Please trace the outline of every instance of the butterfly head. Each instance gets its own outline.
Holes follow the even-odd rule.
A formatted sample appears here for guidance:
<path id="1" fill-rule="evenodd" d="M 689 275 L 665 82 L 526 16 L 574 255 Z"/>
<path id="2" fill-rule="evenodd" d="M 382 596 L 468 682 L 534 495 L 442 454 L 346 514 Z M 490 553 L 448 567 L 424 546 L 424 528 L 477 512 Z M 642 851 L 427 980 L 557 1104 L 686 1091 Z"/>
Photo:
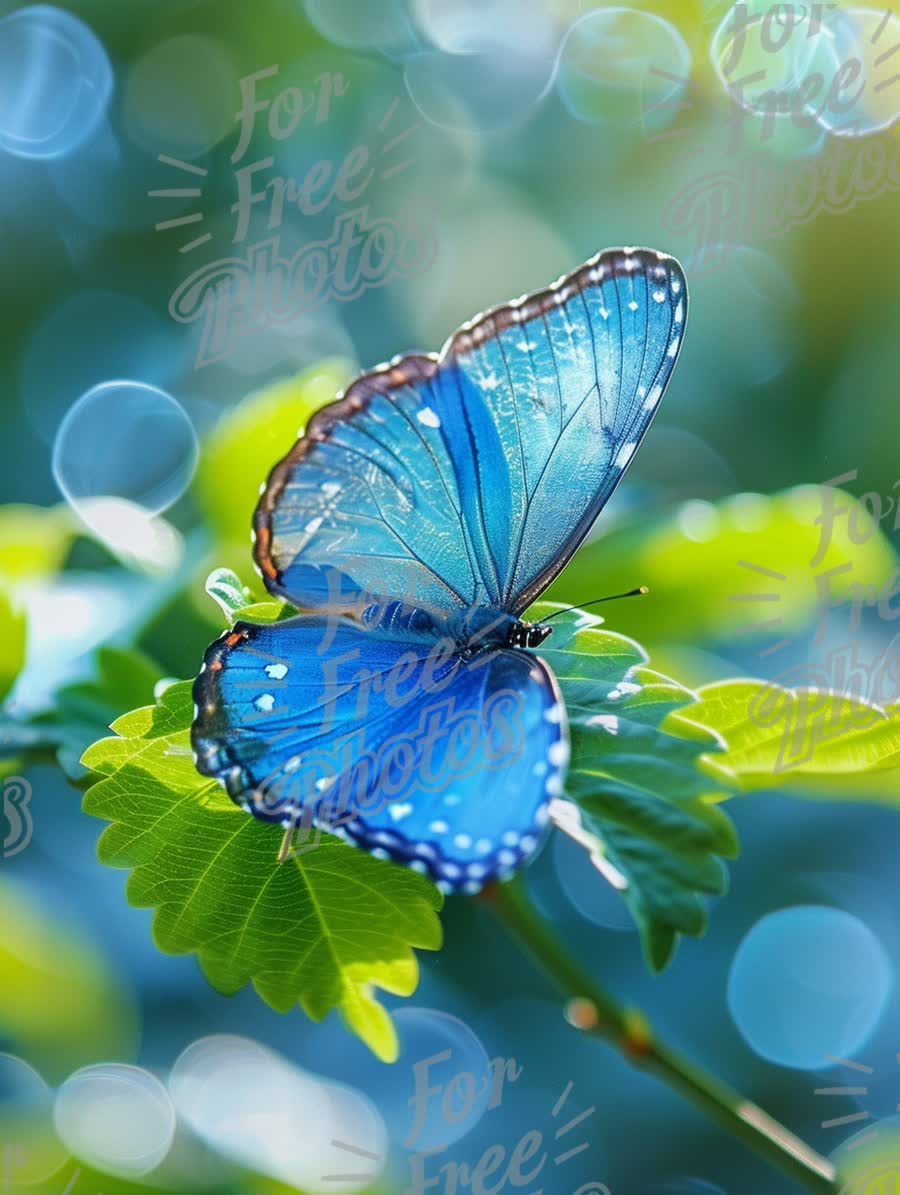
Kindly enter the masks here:
<path id="1" fill-rule="evenodd" d="M 517 619 L 509 628 L 506 646 L 517 648 L 535 648 L 539 646 L 549 637 L 553 630 L 551 626 L 544 624 L 531 624 Z"/>

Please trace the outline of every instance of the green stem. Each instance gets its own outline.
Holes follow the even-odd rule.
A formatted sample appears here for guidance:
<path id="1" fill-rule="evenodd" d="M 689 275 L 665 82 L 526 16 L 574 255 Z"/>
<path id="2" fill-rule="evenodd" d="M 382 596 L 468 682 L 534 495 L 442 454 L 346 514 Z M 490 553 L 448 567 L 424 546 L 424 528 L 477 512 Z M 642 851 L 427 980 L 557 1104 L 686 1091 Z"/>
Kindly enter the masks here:
<path id="1" fill-rule="evenodd" d="M 480 898 L 524 949 L 537 961 L 569 1001 L 566 1017 L 577 1027 L 614 1045 L 634 1064 L 651 1072 L 685 1097 L 722 1128 L 815 1195 L 833 1195 L 838 1190 L 834 1166 L 755 1105 L 657 1040 L 645 1016 L 638 1010 L 620 1005 L 561 948 L 555 935 L 533 909 L 521 875 L 508 883 L 493 885 Z"/>

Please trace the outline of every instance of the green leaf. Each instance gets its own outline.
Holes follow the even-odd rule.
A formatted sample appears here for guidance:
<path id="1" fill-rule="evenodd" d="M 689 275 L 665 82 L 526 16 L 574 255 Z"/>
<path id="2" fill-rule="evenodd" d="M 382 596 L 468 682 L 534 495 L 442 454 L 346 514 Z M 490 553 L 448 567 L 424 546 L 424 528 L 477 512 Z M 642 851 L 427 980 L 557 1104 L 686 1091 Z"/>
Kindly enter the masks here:
<path id="1" fill-rule="evenodd" d="M 854 526 L 854 539 L 846 513 L 835 519 L 827 547 L 817 560 L 824 529 L 818 524 L 823 502 L 821 487 L 806 484 L 771 496 L 743 492 L 715 503 L 688 501 L 667 518 L 642 520 L 587 544 L 550 590 L 552 597 L 573 604 L 645 583 L 650 595 L 640 600 L 616 603 L 615 626 L 651 647 L 726 639 L 777 615 L 781 620 L 777 635 L 803 630 L 823 604 L 821 588 L 827 584 L 828 600 L 838 604 L 865 589 L 877 592 L 889 587 L 899 559 L 889 540 L 878 529 L 862 536 Z M 835 501 L 849 509 L 853 496 L 834 490 Z M 771 593 L 775 598 L 764 603 L 744 598 Z M 829 569 L 850 563 L 849 570 L 826 577 Z M 759 639 L 767 634 L 760 626 Z"/>
<path id="2" fill-rule="evenodd" d="M 646 958 L 653 969 L 661 970 L 670 959 L 680 934 L 701 935 L 707 927 L 706 897 L 725 893 L 727 876 L 723 860 L 739 853 L 736 835 L 730 820 L 714 803 L 721 795 L 700 765 L 708 754 L 725 746 L 716 734 L 687 722 L 663 729 L 673 711 L 691 709 L 697 697 L 687 689 L 646 667 L 646 655 L 635 642 L 602 628 L 602 621 L 577 612 L 556 619 L 554 635 L 540 652 L 557 675 L 569 714 L 572 750 L 566 794 L 578 804 L 582 825 L 607 875 L 619 888 L 639 928 Z M 528 614 L 539 621 L 552 611 L 544 603 Z"/>
<path id="3" fill-rule="evenodd" d="M 711 766 L 736 789 L 791 788 L 813 779 L 851 777 L 855 785 L 861 775 L 900 767 L 900 702 L 884 708 L 863 700 L 807 688 L 790 689 L 769 681 L 742 679 L 716 683 L 699 689 L 697 704 L 673 716 L 672 726 L 684 719 L 722 734 L 729 747 Z"/>
<path id="4" fill-rule="evenodd" d="M 229 568 L 216 568 L 208 577 L 205 584 L 205 591 L 214 601 L 230 626 L 238 619 L 259 623 L 270 623 L 294 616 L 297 612 L 293 606 L 279 599 L 271 598 L 253 602 L 250 588 L 243 585 L 237 575 Z"/>
<path id="5" fill-rule="evenodd" d="M 227 568 L 217 568 L 210 573 L 205 584 L 205 591 L 217 604 L 229 623 L 233 623 L 251 603 L 248 597 L 248 592 L 234 572 Z"/>
<path id="6" fill-rule="evenodd" d="M 241 559 L 246 559 L 247 539 L 260 490 L 274 464 L 287 454 L 312 414 L 323 405 L 331 401 L 350 378 L 352 371 L 348 361 L 324 361 L 287 380 L 277 383 L 247 397 L 223 416 L 203 445 L 194 485 L 197 499 L 207 525 L 220 547 L 229 545 L 241 547 Z"/>
<path id="7" fill-rule="evenodd" d="M 84 811 L 112 823 L 100 838 L 99 859 L 112 866 L 132 869 L 126 892 L 132 905 L 155 908 L 154 937 L 158 948 L 171 954 L 196 953 L 206 977 L 221 993 L 232 994 L 250 982 L 271 1007 L 285 1013 L 297 1004 L 315 1021 L 336 1007 L 349 1028 L 386 1061 L 395 1059 L 398 1045 L 390 1018 L 373 994 L 373 987 L 408 997 L 416 988 L 419 970 L 412 948 L 439 949 L 441 895 L 427 879 L 411 871 L 379 860 L 324 834 L 317 845 L 283 864 L 276 863 L 282 831 L 254 820 L 232 803 L 217 784 L 199 776 L 190 758 L 191 684 L 186 682 L 169 687 L 155 706 L 133 711 L 113 724 L 116 737 L 95 743 L 83 756 L 84 765 L 103 775 L 84 796 Z"/>
<path id="8" fill-rule="evenodd" d="M 9 718 L 0 719 L 0 756 L 16 754 L 28 761 L 53 753 L 69 778 L 78 782 L 86 773 L 80 761 L 84 750 L 107 730 L 113 721 L 124 712 L 152 699 L 160 674 L 158 666 L 137 650 L 103 646 L 96 652 L 95 678 L 65 686 L 55 694 L 53 710 L 24 722 Z"/>
<path id="9" fill-rule="evenodd" d="M 276 623 L 284 618 L 293 618 L 296 613 L 294 607 L 276 597 L 271 597 L 264 601 L 251 601 L 250 590 L 231 569 L 214 569 L 207 578 L 206 591 L 219 608 L 231 625 L 239 618 L 252 623 Z"/>

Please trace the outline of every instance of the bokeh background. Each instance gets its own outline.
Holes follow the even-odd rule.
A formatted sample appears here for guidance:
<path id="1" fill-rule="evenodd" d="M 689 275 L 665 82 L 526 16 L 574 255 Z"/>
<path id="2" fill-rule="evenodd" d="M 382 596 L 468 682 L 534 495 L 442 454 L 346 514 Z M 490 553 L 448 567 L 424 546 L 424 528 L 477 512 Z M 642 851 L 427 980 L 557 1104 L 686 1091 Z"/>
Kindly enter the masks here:
<path id="1" fill-rule="evenodd" d="M 879 8 L 751 4 L 738 13 L 716 0 L 674 0 L 625 8 L 562 0 L 85 0 L 56 6 L 0 4 L 0 405 L 0 660 L 2 773 L 30 784 L 32 832 L 20 841 L 13 806 L 4 806 L 0 911 L 0 1189 L 57 1192 L 406 1190 L 412 1180 L 408 1137 L 414 1061 L 452 1049 L 454 1070 L 485 1074 L 492 1058 L 517 1060 L 498 1106 L 464 1116 L 445 1159 L 473 1166 L 491 1144 L 512 1149 L 529 1128 L 552 1130 L 551 1110 L 569 1082 L 572 1111 L 595 1107 L 583 1154 L 542 1181 L 552 1195 L 603 1182 L 614 1195 L 781 1195 L 794 1189 L 671 1094 L 600 1045 L 583 1046 L 562 1018 L 552 991 L 470 901 L 448 902 L 444 951 L 422 958 L 421 988 L 397 1015 L 403 1054 L 393 1069 L 378 1062 L 330 1016 L 322 1025 L 272 1012 L 249 990 L 229 1000 L 210 990 L 193 959 L 164 957 L 151 945 L 150 914 L 125 904 L 124 875 L 99 866 L 93 849 L 102 826 L 79 812 L 80 753 L 120 712 L 150 701 L 160 680 L 192 676 L 221 619 L 203 584 L 212 567 L 229 566 L 253 589 L 248 520 L 260 482 L 311 412 L 359 370 L 411 349 L 433 350 L 475 311 L 545 284 L 607 245 L 644 244 L 678 255 L 688 272 L 692 306 L 684 351 L 653 431 L 593 536 L 552 594 L 576 603 L 646 582 L 651 597 L 605 610 L 609 625 L 641 640 L 655 665 L 691 685 L 730 675 L 812 677 L 848 644 L 869 674 L 892 648 L 896 557 L 900 422 L 896 383 L 900 304 L 897 188 L 900 19 Z M 648 975 L 628 915 L 572 843 L 552 840 L 528 875 L 535 900 L 588 967 L 623 998 L 643 1006 L 663 1034 L 829 1154 L 864 1126 L 890 1130 L 900 1099 L 897 895 L 898 793 L 888 784 L 839 790 L 817 803 L 758 793 L 732 804 L 744 848 L 704 941 L 686 941 L 662 977 Z M 848 572 L 818 583 L 822 483 L 834 478 L 866 504 L 835 518 L 832 544 Z M 373 1181 L 323 1180 L 349 1164 L 329 1142 L 356 1135 L 380 1156 Z M 321 303 L 292 303 L 282 264 L 305 251 L 304 293 L 331 286 Z M 323 249 L 349 228 L 343 274 L 316 275 Z M 775 592 L 762 612 L 745 593 Z"/>

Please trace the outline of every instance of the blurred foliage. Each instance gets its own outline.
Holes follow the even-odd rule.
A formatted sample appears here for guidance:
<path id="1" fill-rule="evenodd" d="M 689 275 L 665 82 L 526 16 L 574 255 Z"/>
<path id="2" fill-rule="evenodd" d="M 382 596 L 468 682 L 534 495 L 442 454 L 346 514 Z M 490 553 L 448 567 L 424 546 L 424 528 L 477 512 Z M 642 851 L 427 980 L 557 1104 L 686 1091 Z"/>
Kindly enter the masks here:
<path id="1" fill-rule="evenodd" d="M 0 759 L 6 754 L 23 754 L 33 762 L 46 754 L 55 755 L 60 766 L 73 781 L 78 781 L 86 772 L 79 760 L 88 746 L 104 733 L 118 716 L 152 698 L 155 684 L 160 678 L 159 667 L 138 651 L 102 645 L 95 654 L 95 678 L 63 686 L 55 694 L 53 708 L 37 715 L 25 724 L 0 714 Z"/>
<path id="2" fill-rule="evenodd" d="M 135 1012 L 129 995 L 112 973 L 106 959 L 71 926 L 42 908 L 31 893 L 6 880 L 0 882 L 0 989 L 4 997 L 0 1004 L 0 1033 L 13 1037 L 34 1065 L 50 1078 L 60 1080 L 72 1069 L 107 1055 L 127 1059 L 133 1055 L 137 1040 Z"/>
<path id="3" fill-rule="evenodd" d="M 10 504 L 0 507 L 0 585 L 10 586 L 52 576 L 61 569 L 77 532 L 77 522 L 65 504 L 51 507 L 42 507 L 19 504 Z"/>
<path id="4" fill-rule="evenodd" d="M 162 1174 L 136 1178 L 132 1181 L 97 1169 L 80 1159 L 66 1155 L 50 1176 L 46 1174 L 59 1161 L 60 1147 L 49 1129 L 41 1125 L 24 1126 L 20 1124 L 15 1126 L 16 1136 L 11 1125 L 6 1140 L 13 1140 L 25 1147 L 29 1163 L 18 1164 L 14 1153 L 9 1158 L 9 1185 L 2 1189 L 12 1195 L 170 1195 L 175 1187 L 164 1166 Z M 207 1195 L 298 1195 L 298 1188 L 243 1171 L 237 1174 L 201 1181 L 195 1176 L 186 1180 L 184 1173 L 178 1175 L 183 1186 L 187 1180 L 189 1190 L 201 1190 Z M 41 1178 L 31 1179 L 29 1171 L 33 1168 L 41 1173 Z M 0 1117 L 0 1130 L 5 1124 Z M 224 1163 L 217 1168 L 224 1171 Z"/>
<path id="5" fill-rule="evenodd" d="M 892 1189 L 896 1190 L 900 1177 L 900 1115 L 879 1120 L 877 1131 L 862 1128 L 840 1145 L 832 1159 L 836 1166 L 841 1192 L 847 1195 L 887 1195 Z"/>
<path id="6" fill-rule="evenodd" d="M 11 598 L 0 590 L 0 702 L 6 697 L 24 666 L 26 654 L 26 619 L 24 613 L 15 608 Z"/>
<path id="7" fill-rule="evenodd" d="M 688 501 L 671 514 L 649 520 L 646 516 L 605 536 L 590 541 L 576 556 L 547 595 L 581 602 L 643 584 L 651 590 L 647 598 L 616 606 L 615 625 L 649 645 L 725 640 L 745 632 L 750 643 L 775 634 L 760 624 L 774 615 L 781 619 L 776 637 L 804 628 L 823 601 L 818 579 L 837 566 L 848 564 L 852 567 L 828 578 L 828 597 L 834 603 L 854 598 L 862 589 L 880 589 L 889 583 L 899 560 L 896 550 L 881 530 L 873 528 L 863 542 L 853 538 L 847 518 L 835 519 L 823 551 L 819 547 L 824 532 L 817 524 L 823 505 L 820 487 L 805 484 L 772 496 L 744 492 L 716 502 Z M 832 489 L 833 501 L 848 507 L 855 501 L 851 495 Z M 758 601 L 764 594 L 775 594 L 775 601 Z"/>

